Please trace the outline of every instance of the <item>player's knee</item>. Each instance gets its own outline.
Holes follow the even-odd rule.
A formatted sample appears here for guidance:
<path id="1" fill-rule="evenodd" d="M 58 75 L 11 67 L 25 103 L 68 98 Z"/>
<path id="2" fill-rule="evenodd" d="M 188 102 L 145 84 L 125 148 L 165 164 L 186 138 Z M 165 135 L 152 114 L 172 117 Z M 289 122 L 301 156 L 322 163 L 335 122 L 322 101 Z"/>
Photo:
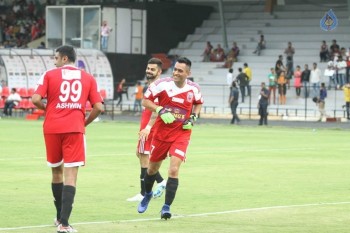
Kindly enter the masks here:
<path id="1" fill-rule="evenodd" d="M 179 167 L 177 166 L 172 166 L 170 167 L 169 168 L 168 173 L 169 177 L 174 177 L 172 178 L 178 177 Z"/>
<path id="2" fill-rule="evenodd" d="M 141 154 L 139 158 L 140 158 L 140 161 L 141 167 L 148 167 L 149 163 L 149 156 L 144 154 Z"/>

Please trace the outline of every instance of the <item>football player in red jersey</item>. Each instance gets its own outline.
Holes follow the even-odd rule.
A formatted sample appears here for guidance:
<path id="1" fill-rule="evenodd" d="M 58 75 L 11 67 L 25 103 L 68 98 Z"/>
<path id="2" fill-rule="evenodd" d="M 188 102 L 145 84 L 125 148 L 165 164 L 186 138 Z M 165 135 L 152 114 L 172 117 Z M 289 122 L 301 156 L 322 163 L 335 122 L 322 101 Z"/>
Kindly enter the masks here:
<path id="1" fill-rule="evenodd" d="M 152 139 L 154 130 L 153 125 L 158 114 L 152 112 L 148 109 L 144 108 L 141 117 L 139 137 L 136 154 L 139 159 L 141 168 L 140 177 L 140 193 L 139 193 L 132 197 L 127 199 L 127 201 L 135 201 L 140 202 L 143 198 L 145 194 L 144 176 L 145 176 L 148 167 L 150 150 L 150 146 Z M 151 58 L 148 62 L 146 70 L 146 77 L 149 85 L 155 81 L 159 79 L 162 72 L 162 61 L 157 58 Z M 158 184 L 157 189 L 153 193 L 153 197 L 156 198 L 160 197 L 163 193 L 166 186 L 166 180 L 163 179 L 158 171 L 156 175 L 156 180 Z M 157 100 L 154 101 L 157 102 Z"/>
<path id="2" fill-rule="evenodd" d="M 164 159 L 169 155 L 170 159 L 170 163 L 166 188 L 165 201 L 161 211 L 161 218 L 167 219 L 171 217 L 170 206 L 174 200 L 178 185 L 178 177 L 180 166 L 186 157 L 186 153 L 190 138 L 192 128 L 202 107 L 203 101 L 199 86 L 187 78 L 191 76 L 191 61 L 185 57 L 181 57 L 177 61 L 174 68 L 172 77 L 168 78 L 160 79 L 152 83 L 144 95 L 143 106 L 159 114 L 154 125 L 155 130 L 151 146 L 150 160 L 147 172 L 145 176 L 145 195 L 138 207 L 138 212 L 141 213 L 145 212 L 152 197 L 152 188 L 158 171 Z M 158 99 L 158 103 L 155 103 L 154 99 Z"/>
<path id="3" fill-rule="evenodd" d="M 64 45 L 56 49 L 55 54 L 55 64 L 56 68 L 45 72 L 38 82 L 37 87 L 32 97 L 32 102 L 40 109 L 45 111 L 45 118 L 43 126 L 43 130 L 46 148 L 47 160 L 48 166 L 52 168 L 52 190 L 58 218 L 54 221 L 57 226 L 57 232 L 76 232 L 76 230 L 70 226 L 68 221 L 71 213 L 75 195 L 78 170 L 79 167 L 85 165 L 85 152 L 86 148 L 85 135 L 85 127 L 91 123 L 102 111 L 103 107 L 103 100 L 98 90 L 96 81 L 93 76 L 74 66 L 76 58 L 76 53 L 73 47 Z M 85 107 L 88 100 L 94 107 L 88 117 L 85 116 Z M 47 98 L 47 105 L 42 102 L 43 98 Z"/>

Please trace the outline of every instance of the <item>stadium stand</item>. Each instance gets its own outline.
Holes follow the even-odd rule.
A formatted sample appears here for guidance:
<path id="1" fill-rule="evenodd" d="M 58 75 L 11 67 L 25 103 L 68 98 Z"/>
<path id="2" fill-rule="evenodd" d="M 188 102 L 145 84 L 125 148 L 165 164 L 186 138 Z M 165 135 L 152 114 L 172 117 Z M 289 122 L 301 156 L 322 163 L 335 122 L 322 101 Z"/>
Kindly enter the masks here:
<path id="1" fill-rule="evenodd" d="M 256 86 L 250 104 L 252 106 L 256 105 L 258 97 L 258 86 L 262 81 L 266 82 L 270 67 L 274 67 L 279 54 L 284 55 L 284 50 L 287 46 L 288 41 L 292 42 L 295 49 L 294 66 L 308 64 L 310 68 L 315 61 L 323 74 L 327 63 L 320 63 L 319 54 L 321 41 L 325 40 L 329 47 L 332 40 L 336 39 L 341 47 L 349 48 L 350 44 L 350 35 L 347 31 L 350 25 L 348 18 L 347 0 L 324 1 L 290 1 L 286 0 L 284 5 L 276 5 L 272 14 L 264 12 L 264 1 L 245 1 L 236 2 L 224 1 L 224 12 L 228 42 L 228 48 L 231 48 L 232 42 L 236 41 L 240 49 L 239 60 L 233 65 L 235 77 L 239 67 L 243 67 L 243 63 L 248 63 L 253 72 L 253 79 L 251 84 Z M 228 89 L 226 82 L 227 69 L 219 68 L 224 63 L 202 62 L 202 55 L 207 41 L 211 42 L 214 46 L 219 43 L 223 44 L 223 38 L 219 12 L 217 2 L 211 2 L 215 9 L 208 19 L 204 21 L 200 27 L 196 28 L 195 32 L 187 36 L 186 40 L 179 43 L 177 47 L 170 50 L 169 55 L 187 56 L 193 61 L 192 72 L 195 81 L 201 84 L 203 93 L 207 96 L 205 106 L 210 107 L 222 108 L 227 114 L 229 110 L 227 105 Z M 334 10 L 339 22 L 338 27 L 331 32 L 325 32 L 320 27 L 320 20 L 330 8 Z M 287 105 L 283 108 L 296 110 L 305 108 L 305 102 L 304 98 L 296 99 L 294 87 L 287 92 Z M 342 93 L 332 90 L 328 92 L 327 105 L 328 110 L 337 111 L 343 103 Z M 266 48 L 259 57 L 253 53 L 257 44 L 260 34 L 265 34 Z M 240 104 L 240 108 L 248 108 L 248 103 Z M 315 105 L 308 99 L 308 107 Z M 191 1 L 192 3 L 199 4 L 204 2 Z M 324 77 L 322 81 L 328 82 L 328 78 Z"/>

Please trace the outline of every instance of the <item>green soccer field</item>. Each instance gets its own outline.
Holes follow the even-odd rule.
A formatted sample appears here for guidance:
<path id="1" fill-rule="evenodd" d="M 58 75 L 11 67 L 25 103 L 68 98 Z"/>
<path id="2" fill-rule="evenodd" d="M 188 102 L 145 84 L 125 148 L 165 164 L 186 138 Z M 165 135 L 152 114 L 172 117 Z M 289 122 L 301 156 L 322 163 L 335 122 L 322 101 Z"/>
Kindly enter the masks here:
<path id="1" fill-rule="evenodd" d="M 301 129 L 295 128 L 213 125 L 203 124 L 197 125 L 194 129 L 186 163 L 181 166 L 178 192 L 171 209 L 174 218 L 167 221 L 160 220 L 160 211 L 165 197 L 151 201 L 148 211 L 143 214 L 138 214 L 136 209 L 138 203 L 125 201 L 139 191 L 139 164 L 135 155 L 138 127 L 138 123 L 126 122 L 97 122 L 89 126 L 86 133 L 88 150 L 87 165 L 79 170 L 77 193 L 70 223 L 81 233 L 158 233 L 162 232 L 173 233 L 185 232 L 198 233 L 230 233 L 234 232 L 255 233 L 312 233 L 349 232 L 350 208 L 350 166 L 349 131 L 337 129 Z M 41 121 L 31 121 L 3 119 L 0 122 L 0 232 L 47 233 L 56 232 L 53 222 L 55 212 L 50 185 L 51 173 L 46 163 Z M 161 169 L 161 173 L 166 177 L 167 159 Z"/>

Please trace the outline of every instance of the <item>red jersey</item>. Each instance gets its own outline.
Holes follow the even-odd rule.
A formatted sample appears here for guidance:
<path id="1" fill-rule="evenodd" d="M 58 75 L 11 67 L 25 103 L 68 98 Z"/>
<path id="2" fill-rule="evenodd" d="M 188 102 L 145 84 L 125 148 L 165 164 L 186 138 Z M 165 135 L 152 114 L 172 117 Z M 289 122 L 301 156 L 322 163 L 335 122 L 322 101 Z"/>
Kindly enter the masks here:
<path id="1" fill-rule="evenodd" d="M 151 84 L 148 89 L 144 94 L 144 98 L 153 101 L 158 97 L 159 105 L 165 108 L 173 114 L 176 119 L 173 123 L 169 124 L 165 124 L 159 116 L 155 123 L 154 127 L 156 131 L 153 138 L 163 141 L 172 142 L 178 139 L 185 141 L 190 139 L 191 130 L 186 130 L 182 129 L 182 125 L 185 120 L 189 118 L 191 113 L 193 109 L 193 105 L 203 104 L 203 99 L 198 85 L 190 80 L 186 80 L 185 86 L 179 89 L 175 84 L 172 78 L 164 78 L 156 81 Z"/>
<path id="2" fill-rule="evenodd" d="M 152 111 L 148 110 L 150 109 L 143 108 L 142 114 L 141 114 L 140 131 L 146 127 L 150 120 L 152 115 Z M 156 99 L 155 98 L 154 103 L 158 104 L 158 99 Z"/>
<path id="3" fill-rule="evenodd" d="M 43 74 L 38 83 L 35 93 L 40 95 L 45 98 L 47 98 L 46 113 L 44 124 L 44 134 L 68 133 L 73 132 L 78 132 L 85 133 L 85 110 L 86 102 L 89 101 L 92 105 L 99 102 L 103 102 L 102 98 L 98 90 L 96 81 L 93 76 L 73 66 L 66 65 L 65 66 L 47 71 Z"/>

